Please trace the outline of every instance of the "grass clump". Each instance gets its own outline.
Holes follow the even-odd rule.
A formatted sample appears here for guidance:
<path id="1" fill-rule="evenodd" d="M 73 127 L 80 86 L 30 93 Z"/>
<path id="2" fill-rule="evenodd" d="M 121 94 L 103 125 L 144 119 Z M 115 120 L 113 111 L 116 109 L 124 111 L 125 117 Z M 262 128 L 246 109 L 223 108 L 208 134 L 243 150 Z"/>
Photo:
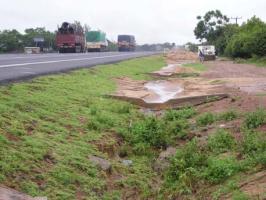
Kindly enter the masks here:
<path id="1" fill-rule="evenodd" d="M 240 170 L 240 168 L 238 163 L 235 158 L 229 157 L 223 158 L 210 157 L 207 161 L 207 166 L 204 171 L 203 174 L 204 178 L 211 183 L 218 184 L 216 183 L 220 183 L 233 175 Z"/>
<path id="2" fill-rule="evenodd" d="M 219 129 L 219 130 L 210 136 L 209 135 L 208 142 L 208 147 L 210 150 L 211 151 L 215 153 L 221 153 L 226 152 L 231 150 L 235 147 L 236 143 L 234 140 L 233 136 L 228 132 L 222 129 Z"/>
<path id="3" fill-rule="evenodd" d="M 182 119 L 188 119 L 194 116 L 195 114 L 196 116 L 196 112 L 195 108 L 192 107 L 188 107 L 183 109 L 177 110 L 168 110 L 164 115 L 164 119 L 167 121 L 172 121 Z"/>
<path id="4" fill-rule="evenodd" d="M 221 120 L 227 121 L 231 121 L 237 118 L 238 116 L 238 115 L 235 111 L 231 110 L 224 112 L 218 115 L 220 116 L 218 118 Z"/>
<path id="5" fill-rule="evenodd" d="M 260 127 L 262 125 L 266 124 L 266 111 L 264 109 L 260 109 L 258 110 L 247 114 L 247 115 L 244 122 L 244 126 L 249 129 L 252 129 Z"/>
<path id="6" fill-rule="evenodd" d="M 191 193 L 193 188 L 197 182 L 199 175 L 201 171 L 201 167 L 205 165 L 206 161 L 206 155 L 201 152 L 198 147 L 197 144 L 196 140 L 194 140 L 190 142 L 183 148 L 177 150 L 176 155 L 172 158 L 171 163 L 166 175 L 166 187 L 171 190 L 177 190 L 177 194 L 178 193 L 182 194 Z"/>
<path id="7" fill-rule="evenodd" d="M 214 113 L 206 112 L 208 113 L 205 113 L 197 117 L 196 121 L 197 123 L 197 125 L 202 126 L 210 125 L 216 121 L 216 115 L 212 114 Z"/>
<path id="8" fill-rule="evenodd" d="M 240 148 L 241 152 L 246 158 L 251 159 L 251 161 L 255 164 L 261 164 L 264 166 L 266 166 L 266 135 L 261 132 L 260 132 L 248 130 L 244 132 L 243 142 L 241 144 Z"/>
<path id="9" fill-rule="evenodd" d="M 166 130 L 165 125 L 161 120 L 156 118 L 157 117 L 150 116 L 149 117 L 145 117 L 144 120 L 134 124 L 133 125 L 130 129 L 131 138 L 128 140 L 132 143 L 136 145 L 137 144 L 141 144 L 146 147 L 148 145 L 152 146 L 156 148 L 165 148 L 169 142 L 169 138 L 166 133 L 165 130 Z"/>

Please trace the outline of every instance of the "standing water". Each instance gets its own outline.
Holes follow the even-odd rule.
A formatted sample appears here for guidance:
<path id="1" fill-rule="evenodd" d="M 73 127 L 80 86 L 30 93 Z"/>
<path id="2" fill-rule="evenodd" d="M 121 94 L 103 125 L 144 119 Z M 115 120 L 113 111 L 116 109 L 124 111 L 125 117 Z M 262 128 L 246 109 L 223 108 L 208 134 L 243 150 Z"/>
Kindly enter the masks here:
<path id="1" fill-rule="evenodd" d="M 173 99 L 177 94 L 182 92 L 184 90 L 178 85 L 171 85 L 168 81 L 164 81 L 160 80 L 159 81 L 155 81 L 149 82 L 145 84 L 145 88 L 146 88 L 150 91 L 156 94 L 156 97 L 155 97 L 151 99 L 145 100 L 148 103 L 164 103 L 171 99 Z"/>

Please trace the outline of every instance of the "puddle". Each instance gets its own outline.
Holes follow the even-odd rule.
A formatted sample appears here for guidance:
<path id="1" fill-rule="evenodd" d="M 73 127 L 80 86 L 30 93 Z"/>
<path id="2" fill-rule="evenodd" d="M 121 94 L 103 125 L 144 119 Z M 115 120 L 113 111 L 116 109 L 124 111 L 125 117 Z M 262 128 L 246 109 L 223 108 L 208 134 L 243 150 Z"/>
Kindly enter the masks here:
<path id="1" fill-rule="evenodd" d="M 170 85 L 168 81 L 164 81 L 160 80 L 161 81 L 152 81 L 145 84 L 144 87 L 155 94 L 157 96 L 152 97 L 148 97 L 144 99 L 145 102 L 150 103 L 164 103 L 171 99 L 172 99 L 178 94 L 182 92 L 183 92 L 184 89 L 178 85 Z"/>

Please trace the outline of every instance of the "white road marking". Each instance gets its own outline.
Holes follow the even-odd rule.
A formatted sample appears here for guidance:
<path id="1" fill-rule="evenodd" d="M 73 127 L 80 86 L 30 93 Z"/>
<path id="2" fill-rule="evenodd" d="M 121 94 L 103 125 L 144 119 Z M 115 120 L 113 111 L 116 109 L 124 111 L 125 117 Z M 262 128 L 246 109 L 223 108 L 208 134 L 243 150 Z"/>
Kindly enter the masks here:
<path id="1" fill-rule="evenodd" d="M 0 60 L 15 59 L 20 59 L 37 58 L 53 58 L 62 57 L 66 57 L 70 55 L 71 56 L 83 56 L 83 55 L 85 56 L 89 54 L 94 54 L 92 53 L 74 53 L 72 54 L 54 54 L 46 55 L 48 54 L 41 55 L 31 54 L 27 54 L 23 56 L 11 57 L 13 56 L 7 55 L 9 56 L 4 56 L 0 55 Z M 108 54 L 112 54 L 114 52 L 108 52 Z M 97 53 L 96 51 L 95 53 Z"/>
<path id="2" fill-rule="evenodd" d="M 34 72 L 20 72 L 23 74 L 37 74 Z"/>
<path id="3" fill-rule="evenodd" d="M 71 59 L 57 60 L 49 61 L 33 62 L 26 63 L 12 64 L 4 65 L 0 65 L 0 68 L 4 68 L 20 66 L 34 65 L 43 64 L 59 63 L 61 62 L 78 61 L 88 60 L 99 59 L 107 58 L 118 57 L 123 57 L 131 55 L 136 55 L 140 53 L 131 53 L 129 54 L 116 55 L 106 56 L 97 57 L 83 58 L 77 58 Z"/>

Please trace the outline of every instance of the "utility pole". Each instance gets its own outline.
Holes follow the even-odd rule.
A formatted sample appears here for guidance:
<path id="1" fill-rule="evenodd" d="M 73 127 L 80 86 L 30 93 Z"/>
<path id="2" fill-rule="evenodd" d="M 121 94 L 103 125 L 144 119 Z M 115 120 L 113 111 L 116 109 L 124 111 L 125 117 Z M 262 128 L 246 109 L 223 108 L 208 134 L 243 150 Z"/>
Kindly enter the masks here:
<path id="1" fill-rule="evenodd" d="M 242 19 L 242 17 L 232 17 L 230 18 L 236 21 L 236 25 L 238 25 L 238 19 Z"/>

